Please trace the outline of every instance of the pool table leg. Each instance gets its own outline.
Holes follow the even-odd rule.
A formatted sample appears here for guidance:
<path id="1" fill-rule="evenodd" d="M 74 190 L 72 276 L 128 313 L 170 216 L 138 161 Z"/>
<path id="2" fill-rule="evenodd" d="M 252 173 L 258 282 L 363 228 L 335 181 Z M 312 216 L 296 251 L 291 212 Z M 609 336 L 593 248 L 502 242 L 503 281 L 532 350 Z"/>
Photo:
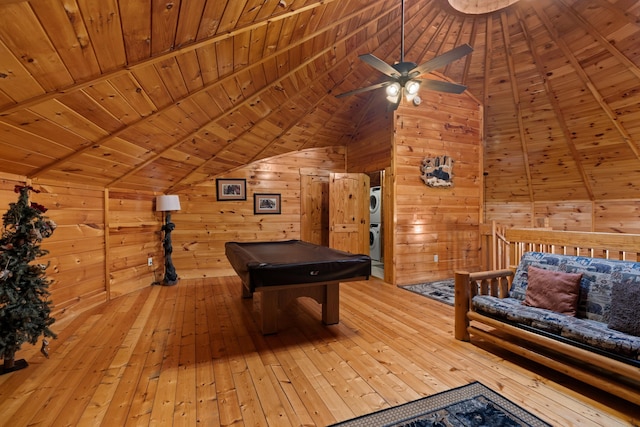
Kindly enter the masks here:
<path id="1" fill-rule="evenodd" d="M 277 326 L 279 303 L 279 296 L 278 292 L 268 292 L 261 292 L 260 308 L 261 330 L 263 335 L 272 334 L 278 332 L 278 324 Z"/>
<path id="2" fill-rule="evenodd" d="M 339 282 L 330 282 L 328 283 L 323 283 L 286 286 L 276 288 L 260 289 L 253 294 L 259 293 L 259 319 L 261 330 L 264 335 L 271 334 L 278 332 L 278 321 L 279 309 L 285 307 L 287 303 L 293 299 L 300 297 L 308 297 L 312 298 L 317 302 L 322 305 L 322 320 L 324 324 L 330 325 L 339 323 Z"/>
<path id="3" fill-rule="evenodd" d="M 247 286 L 243 284 L 242 287 L 242 297 L 245 298 L 250 298 L 254 295 L 253 294 L 249 289 L 248 286 Z"/>
<path id="4" fill-rule="evenodd" d="M 323 323 L 328 325 L 335 324 L 339 323 L 339 283 L 329 283 L 325 285 L 325 296 L 324 301 L 322 304 L 322 317 Z"/>

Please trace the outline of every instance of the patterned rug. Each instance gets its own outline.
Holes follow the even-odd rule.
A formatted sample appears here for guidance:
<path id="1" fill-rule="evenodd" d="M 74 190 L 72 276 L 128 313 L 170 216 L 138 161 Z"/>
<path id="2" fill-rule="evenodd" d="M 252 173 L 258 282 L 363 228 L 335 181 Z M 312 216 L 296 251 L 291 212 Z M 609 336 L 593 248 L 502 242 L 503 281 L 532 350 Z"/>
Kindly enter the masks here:
<path id="1" fill-rule="evenodd" d="M 480 383 L 476 382 L 464 386 L 443 392 L 401 405 L 335 424 L 332 427 L 362 427 L 366 426 L 387 427 L 419 427 L 462 426 L 466 427 L 477 426 L 500 426 L 507 427 L 524 426 L 531 427 L 538 426 L 551 427 L 547 423 Z"/>
<path id="2" fill-rule="evenodd" d="M 439 301 L 452 306 L 454 305 L 454 279 L 447 279 L 445 280 L 437 281 L 419 284 L 402 286 L 405 289 Z"/>

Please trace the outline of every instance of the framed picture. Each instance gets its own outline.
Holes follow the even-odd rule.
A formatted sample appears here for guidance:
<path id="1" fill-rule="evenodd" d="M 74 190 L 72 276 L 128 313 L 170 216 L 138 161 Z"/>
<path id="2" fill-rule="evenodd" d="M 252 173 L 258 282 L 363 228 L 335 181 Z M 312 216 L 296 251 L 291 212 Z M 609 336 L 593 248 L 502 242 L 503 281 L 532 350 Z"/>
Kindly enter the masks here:
<path id="1" fill-rule="evenodd" d="M 281 194 L 257 194 L 257 192 L 254 196 L 254 214 L 281 214 Z"/>
<path id="2" fill-rule="evenodd" d="M 216 179 L 216 192 L 218 201 L 246 200 L 246 179 Z"/>

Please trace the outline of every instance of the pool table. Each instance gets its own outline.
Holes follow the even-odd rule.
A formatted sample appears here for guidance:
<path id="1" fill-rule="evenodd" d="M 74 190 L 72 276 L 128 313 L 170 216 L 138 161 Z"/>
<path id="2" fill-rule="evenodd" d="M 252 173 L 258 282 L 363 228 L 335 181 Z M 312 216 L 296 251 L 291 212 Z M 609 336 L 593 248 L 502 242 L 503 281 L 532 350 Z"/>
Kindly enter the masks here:
<path id="1" fill-rule="evenodd" d="M 339 283 L 354 280 L 365 280 L 369 278 L 371 270 L 371 260 L 369 256 L 361 254 L 353 254 L 298 240 L 266 242 L 226 242 L 225 253 L 230 263 L 243 282 L 243 297 L 252 297 L 255 292 L 260 292 L 260 328 L 264 335 L 277 332 L 278 311 L 294 298 L 305 296 L 312 298 L 322 306 L 322 321 L 326 324 L 335 324 L 339 322 Z"/>

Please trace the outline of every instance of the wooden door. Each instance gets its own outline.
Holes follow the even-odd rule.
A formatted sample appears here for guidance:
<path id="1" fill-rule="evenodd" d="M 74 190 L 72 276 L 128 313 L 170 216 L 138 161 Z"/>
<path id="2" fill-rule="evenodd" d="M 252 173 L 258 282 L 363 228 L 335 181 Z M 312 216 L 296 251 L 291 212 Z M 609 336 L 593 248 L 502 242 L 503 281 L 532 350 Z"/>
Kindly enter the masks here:
<path id="1" fill-rule="evenodd" d="M 301 240 L 323 246 L 329 246 L 329 175 L 320 175 L 301 170 Z"/>
<path id="2" fill-rule="evenodd" d="M 329 183 L 329 247 L 356 254 L 369 254 L 370 245 L 369 240 L 369 178 L 366 174 L 344 173 L 331 173 Z"/>
<path id="3" fill-rule="evenodd" d="M 388 283 L 395 284 L 395 265 L 392 261 L 394 258 L 395 245 L 396 245 L 394 229 L 395 225 L 395 199 L 393 174 L 391 172 L 391 168 L 386 168 L 384 173 L 383 188 L 383 211 L 382 215 L 383 225 L 383 244 L 384 280 Z"/>

